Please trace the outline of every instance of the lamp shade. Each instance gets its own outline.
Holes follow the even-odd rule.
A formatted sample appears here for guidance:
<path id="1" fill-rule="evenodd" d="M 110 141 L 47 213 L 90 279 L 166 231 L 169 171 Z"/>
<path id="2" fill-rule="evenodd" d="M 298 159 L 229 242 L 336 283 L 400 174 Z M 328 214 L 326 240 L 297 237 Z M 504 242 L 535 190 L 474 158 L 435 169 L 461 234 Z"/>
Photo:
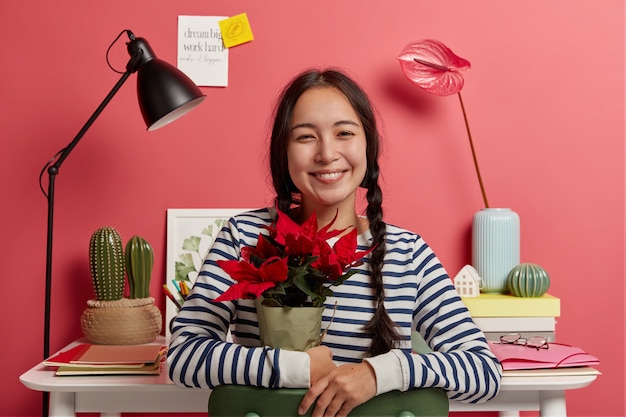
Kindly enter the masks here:
<path id="1" fill-rule="evenodd" d="M 197 86 L 181 71 L 172 65 L 157 58 L 145 39 L 137 38 L 131 40 L 126 46 L 132 57 L 137 57 L 137 60 L 132 60 L 129 64 L 131 71 L 137 70 L 137 93 L 139 105 L 143 118 L 149 131 L 155 130 L 166 125 L 184 115 L 203 101 L 205 97 Z"/>
<path id="2" fill-rule="evenodd" d="M 182 116 L 203 101 L 205 97 L 194 83 L 182 72 L 167 62 L 158 59 L 154 59 L 139 67 L 137 81 L 137 93 L 139 105 L 144 120 L 149 131 L 162 127 Z"/>

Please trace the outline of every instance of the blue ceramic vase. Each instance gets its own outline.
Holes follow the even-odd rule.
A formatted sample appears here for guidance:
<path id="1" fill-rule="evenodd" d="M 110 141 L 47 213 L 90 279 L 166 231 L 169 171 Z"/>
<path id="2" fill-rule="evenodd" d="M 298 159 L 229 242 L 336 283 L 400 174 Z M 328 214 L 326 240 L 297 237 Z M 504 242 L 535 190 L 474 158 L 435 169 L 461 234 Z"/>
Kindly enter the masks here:
<path id="1" fill-rule="evenodd" d="M 472 229 L 472 262 L 482 279 L 481 293 L 507 293 L 507 278 L 510 271 L 520 263 L 520 222 L 518 214 L 508 208 L 487 208 L 481 210 L 474 215 Z"/>

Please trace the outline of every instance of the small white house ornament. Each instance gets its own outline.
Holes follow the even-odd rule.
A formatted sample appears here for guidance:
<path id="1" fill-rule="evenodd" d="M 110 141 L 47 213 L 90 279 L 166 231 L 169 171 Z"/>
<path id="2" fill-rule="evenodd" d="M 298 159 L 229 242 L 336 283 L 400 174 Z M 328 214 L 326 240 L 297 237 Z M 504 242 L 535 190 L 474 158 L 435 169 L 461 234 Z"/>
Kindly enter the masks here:
<path id="1" fill-rule="evenodd" d="M 482 286 L 482 279 L 476 269 L 470 265 L 465 265 L 457 274 L 454 279 L 454 285 L 457 292 L 461 297 L 476 297 L 480 295 L 480 289 Z"/>

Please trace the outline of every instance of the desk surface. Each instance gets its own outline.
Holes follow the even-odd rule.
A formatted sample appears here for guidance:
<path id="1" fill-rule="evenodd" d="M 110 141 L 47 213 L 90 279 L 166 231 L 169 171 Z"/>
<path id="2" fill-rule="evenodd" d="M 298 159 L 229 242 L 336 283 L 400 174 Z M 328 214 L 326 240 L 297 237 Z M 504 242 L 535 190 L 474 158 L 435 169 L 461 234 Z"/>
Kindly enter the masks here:
<path id="1" fill-rule="evenodd" d="M 187 388 L 177 386 L 167 377 L 167 370 L 163 369 L 159 375 L 118 375 L 96 376 L 55 376 L 54 370 L 43 365 L 38 364 L 20 376 L 20 381 L 28 388 L 40 391 L 59 391 L 63 392 L 90 391 L 118 391 L 130 388 L 136 391 L 170 391 L 174 389 L 186 390 Z M 513 371 L 505 371 L 502 381 L 501 391 L 511 390 L 517 391 L 524 390 L 564 390 L 582 388 L 588 385 L 596 379 L 599 372 L 589 367 L 572 368 L 537 370 Z M 164 336 L 160 336 L 152 343 L 166 345 Z M 66 350 L 76 344 L 78 340 L 62 349 Z"/>
<path id="2" fill-rule="evenodd" d="M 185 397 L 188 404 L 184 409 L 167 409 L 168 404 L 162 405 L 160 411 L 206 411 L 206 402 L 208 391 L 180 387 L 169 381 L 166 368 L 158 375 L 60 376 L 55 376 L 54 370 L 41 364 L 38 364 L 20 376 L 20 381 L 27 387 L 33 390 L 55 393 L 74 393 L 71 395 L 80 395 L 93 403 L 100 401 L 98 405 L 90 405 L 82 410 L 87 412 L 107 407 L 112 410 L 125 411 L 121 406 L 113 406 L 110 399 L 122 397 L 131 393 L 135 396 L 144 394 L 154 408 L 158 405 L 154 402 L 160 397 Z M 476 410 L 537 409 L 524 407 L 540 402 L 540 392 L 558 392 L 562 408 L 564 409 L 564 391 L 586 387 L 596 379 L 599 372 L 592 368 L 578 368 L 523 371 L 505 371 L 499 395 L 485 405 L 480 404 L 469 406 L 451 401 L 451 411 L 472 411 Z M 159 337 L 154 343 L 165 343 L 164 337 Z M 143 408 L 129 411 L 151 411 Z M 76 411 L 81 411 L 77 405 Z"/>
<path id="3" fill-rule="evenodd" d="M 170 381 L 165 369 L 158 375 L 138 375 L 82 376 L 55 376 L 55 371 L 43 365 L 38 364 L 20 376 L 20 381 L 28 388 L 39 391 L 55 391 L 66 392 L 89 391 L 122 391 L 128 388 L 138 391 L 170 391 L 176 389 L 187 390 L 187 388 L 177 386 Z M 594 368 L 577 368 L 568 374 L 544 372 L 534 375 L 530 372 L 525 376 L 515 376 L 514 371 L 505 371 L 502 381 L 501 391 L 546 390 L 563 390 L 583 388 L 595 380 L 599 374 Z"/>

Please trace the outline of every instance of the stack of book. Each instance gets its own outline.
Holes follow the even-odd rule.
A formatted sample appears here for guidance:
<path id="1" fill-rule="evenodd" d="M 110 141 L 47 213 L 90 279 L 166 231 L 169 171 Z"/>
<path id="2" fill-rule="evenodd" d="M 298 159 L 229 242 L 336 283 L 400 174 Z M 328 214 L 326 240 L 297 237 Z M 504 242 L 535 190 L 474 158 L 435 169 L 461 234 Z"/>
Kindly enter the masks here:
<path id="1" fill-rule="evenodd" d="M 43 364 L 49 367 L 55 368 L 55 374 L 59 376 L 78 375 L 118 375 L 122 374 L 131 375 L 152 375 L 160 373 L 162 360 L 167 347 L 156 344 L 134 345 L 101 345 L 85 343 L 79 343 L 46 359 Z"/>
<path id="2" fill-rule="evenodd" d="M 544 336 L 548 342 L 554 342 L 556 338 L 556 321 L 560 314 L 560 300 L 556 297 L 546 294 L 540 297 L 520 297 L 504 294 L 480 294 L 479 296 L 462 298 L 477 326 L 482 330 L 489 341 L 498 341 L 503 334 L 518 333 L 523 337 L 527 338 L 535 336 Z"/>

